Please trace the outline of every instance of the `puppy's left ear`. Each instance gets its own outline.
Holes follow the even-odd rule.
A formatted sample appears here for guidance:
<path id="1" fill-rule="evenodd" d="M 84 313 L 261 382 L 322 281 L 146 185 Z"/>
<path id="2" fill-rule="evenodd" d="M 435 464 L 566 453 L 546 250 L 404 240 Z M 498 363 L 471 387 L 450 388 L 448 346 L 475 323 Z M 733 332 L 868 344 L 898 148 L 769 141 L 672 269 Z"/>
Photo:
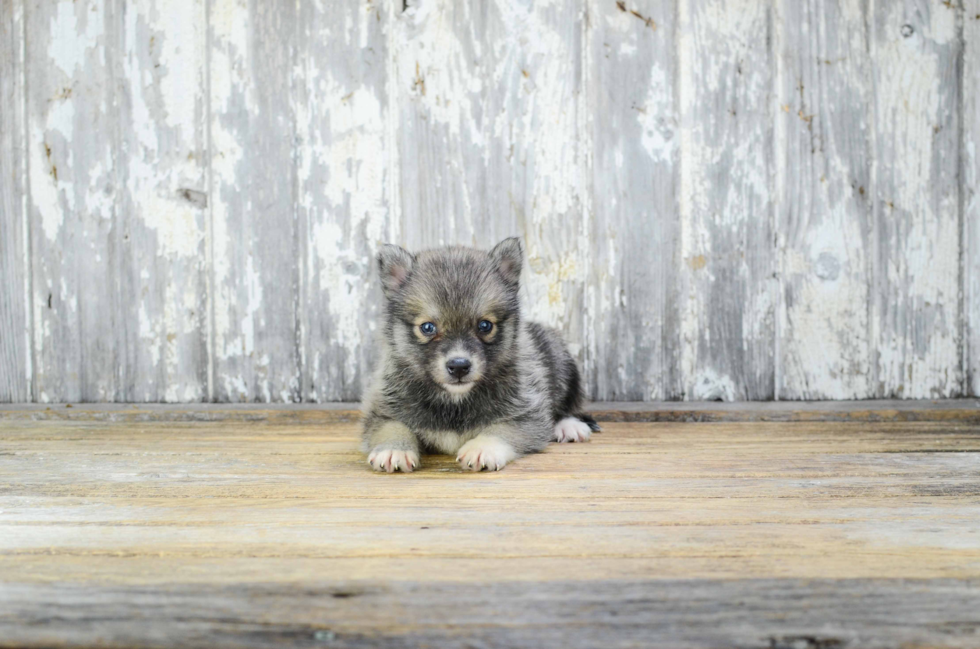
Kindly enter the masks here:
<path id="1" fill-rule="evenodd" d="M 377 260 L 385 297 L 389 297 L 396 292 L 405 284 L 414 264 L 414 256 L 404 249 L 394 244 L 384 244 L 378 249 Z"/>
<path id="2" fill-rule="evenodd" d="M 516 287 L 519 283 L 523 262 L 523 253 L 521 241 L 515 236 L 504 240 L 497 244 L 489 253 L 492 260 L 496 263 L 498 272 L 508 284 Z"/>

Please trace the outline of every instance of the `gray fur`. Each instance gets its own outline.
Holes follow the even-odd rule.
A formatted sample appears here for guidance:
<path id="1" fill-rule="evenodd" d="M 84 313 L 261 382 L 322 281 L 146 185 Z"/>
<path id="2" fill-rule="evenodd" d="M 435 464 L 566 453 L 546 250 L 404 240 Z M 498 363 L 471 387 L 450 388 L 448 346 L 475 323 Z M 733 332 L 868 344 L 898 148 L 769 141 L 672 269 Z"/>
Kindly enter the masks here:
<path id="1" fill-rule="evenodd" d="M 583 397 L 579 371 L 557 330 L 522 320 L 518 295 L 523 253 L 520 241 L 510 237 L 488 252 L 457 246 L 412 254 L 388 244 L 379 251 L 378 263 L 386 300 L 381 338 L 381 359 L 364 405 L 363 451 L 386 449 L 455 453 L 467 441 L 481 434 L 503 438 L 520 455 L 544 449 L 552 438 L 556 421 L 574 415 L 598 431 L 594 421 L 580 413 Z M 459 380 L 449 377 L 444 366 L 447 359 L 461 355 L 472 361 L 472 387 L 464 394 L 453 394 L 444 384 Z M 428 338 L 419 332 L 421 321 L 437 324 L 437 335 Z M 493 335 L 481 335 L 476 327 L 482 318 L 494 322 Z"/>

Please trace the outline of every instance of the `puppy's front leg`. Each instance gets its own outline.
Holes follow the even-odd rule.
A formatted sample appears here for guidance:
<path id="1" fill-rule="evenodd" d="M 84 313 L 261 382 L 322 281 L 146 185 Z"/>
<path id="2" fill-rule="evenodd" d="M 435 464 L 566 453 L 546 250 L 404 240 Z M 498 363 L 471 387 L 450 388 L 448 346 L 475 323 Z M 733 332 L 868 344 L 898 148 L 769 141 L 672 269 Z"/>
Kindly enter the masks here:
<path id="1" fill-rule="evenodd" d="M 543 444 L 540 439 L 549 433 L 531 422 L 515 423 L 508 422 L 491 425 L 481 430 L 478 435 L 461 446 L 457 454 L 457 460 L 463 468 L 475 471 L 488 470 L 499 470 L 516 458 L 528 452 L 540 450 L 546 445 L 546 440 Z"/>
<path id="2" fill-rule="evenodd" d="M 408 427 L 400 422 L 392 420 L 384 420 L 372 426 L 364 433 L 369 451 L 368 462 L 375 471 L 386 471 L 390 473 L 399 470 L 406 472 L 411 472 L 420 465 L 419 443 L 417 438 Z"/>

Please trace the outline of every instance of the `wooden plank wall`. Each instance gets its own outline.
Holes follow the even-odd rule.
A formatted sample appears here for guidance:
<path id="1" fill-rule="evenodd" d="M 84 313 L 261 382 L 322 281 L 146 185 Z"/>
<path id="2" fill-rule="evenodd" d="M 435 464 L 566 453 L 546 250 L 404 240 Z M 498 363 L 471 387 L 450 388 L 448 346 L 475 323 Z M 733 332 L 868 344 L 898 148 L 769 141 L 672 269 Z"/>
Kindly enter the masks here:
<path id="1" fill-rule="evenodd" d="M 326 3 L 246 0 L 9 0 L 0 10 L 0 401 L 277 402 L 357 400 L 372 362 L 380 296 L 373 274 L 373 251 L 384 240 L 415 248 L 455 243 L 484 246 L 514 234 L 527 243 L 524 299 L 532 316 L 562 328 L 584 370 L 591 398 L 605 400 L 942 398 L 980 394 L 980 4 L 977 0 L 525 0 L 338 0 Z"/>

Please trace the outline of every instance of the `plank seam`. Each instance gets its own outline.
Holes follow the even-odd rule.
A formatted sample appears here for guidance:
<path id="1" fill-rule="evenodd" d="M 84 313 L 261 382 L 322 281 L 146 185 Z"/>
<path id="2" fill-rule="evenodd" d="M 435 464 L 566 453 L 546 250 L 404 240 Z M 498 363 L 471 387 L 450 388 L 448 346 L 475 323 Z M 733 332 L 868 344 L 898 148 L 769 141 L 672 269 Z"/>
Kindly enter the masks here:
<path id="1" fill-rule="evenodd" d="M 971 398 L 940 400 L 902 400 L 815 402 L 664 402 L 599 402 L 590 404 L 586 409 L 598 420 L 608 422 L 654 422 L 675 423 L 698 422 L 843 422 L 862 423 L 885 422 L 944 422 L 948 424 L 980 425 L 980 400 Z M 361 413 L 356 402 L 317 404 L 243 404 L 225 403 L 210 405 L 181 404 L 94 404 L 10 405 L 0 406 L 0 421 L 31 421 L 212 422 L 228 421 L 279 424 L 301 424 L 352 423 L 360 420 Z"/>
<path id="2" fill-rule="evenodd" d="M 782 379 L 781 344 L 783 313 L 785 306 L 784 293 L 785 287 L 781 264 L 782 259 L 779 238 L 779 225 L 777 215 L 780 208 L 779 199 L 782 194 L 775 178 L 779 164 L 779 146 L 777 128 L 778 113 L 773 110 L 773 102 L 779 99 L 784 67 L 778 54 L 778 40 L 773 32 L 774 22 L 778 20 L 776 2 L 772 0 L 769 7 L 767 40 L 769 45 L 769 55 L 772 67 L 770 84 L 773 98 L 767 103 L 768 122 L 771 133 L 769 152 L 771 163 L 768 175 L 770 202 L 769 214 L 773 260 L 773 271 L 776 287 L 775 303 L 773 313 L 772 351 L 773 355 L 772 401 L 779 401 Z"/>
<path id="3" fill-rule="evenodd" d="M 956 62 L 957 71 L 955 76 L 956 80 L 957 149 L 956 153 L 958 182 L 955 183 L 957 195 L 957 224 L 959 241 L 958 278 L 958 341 L 960 364 L 960 395 L 966 396 L 970 393 L 969 372 L 969 357 L 968 338 L 969 334 L 967 306 L 969 302 L 966 298 L 967 248 L 969 244 L 967 235 L 965 214 L 964 187 L 966 174 L 964 141 L 966 137 L 964 99 L 964 88 L 966 81 L 966 69 L 965 65 L 966 47 L 964 23 L 965 9 L 962 2 L 956 4 L 956 39 L 959 47 Z"/>
<path id="4" fill-rule="evenodd" d="M 386 101 L 384 146 L 385 166 L 387 181 L 386 193 L 388 201 L 388 241 L 395 242 L 400 240 L 402 214 L 400 196 L 400 156 L 398 136 L 398 120 L 400 108 L 397 84 L 396 53 L 397 28 L 400 14 L 396 10 L 395 3 L 389 3 L 386 18 L 385 42 L 387 50 L 385 60 L 385 91 Z M 408 9 L 408 0 L 404 0 L 402 14 Z M 376 277 L 372 272 L 371 281 L 375 281 Z M 370 266 L 374 270 L 374 259 Z M 375 241 L 376 246 L 383 242 Z"/>
<path id="5" fill-rule="evenodd" d="M 974 247 L 978 239 L 976 230 L 980 225 L 974 215 L 978 189 L 971 184 L 977 180 L 970 176 L 971 171 L 975 175 L 977 162 L 974 158 L 968 163 L 969 148 L 964 141 L 968 131 L 975 140 L 980 122 L 975 122 L 975 97 L 969 105 L 972 110 L 968 117 L 966 113 L 966 94 L 963 85 L 969 74 L 968 61 L 980 62 L 976 55 L 967 58 L 969 43 L 967 36 L 966 21 L 970 19 L 966 14 L 966 3 L 980 16 L 980 6 L 969 0 L 965 0 L 963 19 L 963 49 L 964 63 L 961 80 L 961 126 L 963 137 L 961 137 L 960 180 L 963 226 L 961 237 L 964 258 L 962 271 L 963 289 L 966 310 L 961 313 L 965 329 L 963 355 L 965 388 L 962 396 L 980 397 L 980 381 L 977 376 L 977 362 L 973 360 L 980 350 L 974 348 L 980 321 L 973 321 L 974 317 L 980 315 L 977 302 L 980 297 L 976 294 L 977 279 L 968 279 L 977 262 L 976 258 L 980 251 Z M 970 89 L 976 89 L 978 84 L 973 82 Z M 971 29 L 969 33 L 975 34 L 977 30 Z M 967 118 L 972 126 L 967 128 Z"/>
<path id="6" fill-rule="evenodd" d="M 869 179 L 871 194 L 871 252 L 866 263 L 871 294 L 866 304 L 868 322 L 870 329 L 870 342 L 873 358 L 870 369 L 873 381 L 869 391 L 871 398 L 883 398 L 884 394 L 880 378 L 880 324 L 878 320 L 875 305 L 881 290 L 881 277 L 877 271 L 880 253 L 879 193 L 878 180 L 878 135 L 877 118 L 879 97 L 877 78 L 873 71 L 876 61 L 877 50 L 875 20 L 876 0 L 869 0 L 866 10 L 865 21 L 868 53 L 872 71 L 869 75 L 872 99 L 869 105 L 870 114 L 870 124 L 871 150 L 869 155 L 871 164 Z"/>
<path id="7" fill-rule="evenodd" d="M 296 74 L 299 62 L 299 47 L 295 45 L 299 38 L 299 2 L 294 7 L 293 19 L 294 25 L 293 44 L 290 54 L 291 67 L 289 84 L 290 88 L 291 148 L 291 158 L 290 181 L 292 210 L 294 225 L 294 234 L 293 241 L 295 262 L 293 276 L 294 289 L 292 293 L 293 301 L 293 345 L 295 352 L 295 387 L 289 391 L 293 402 L 304 402 L 304 388 L 308 369 L 305 342 L 306 303 L 307 299 L 306 285 L 307 279 L 306 266 L 308 262 L 309 246 L 308 228 L 309 216 L 307 209 L 304 217 L 300 208 L 299 171 L 300 145 L 298 139 L 298 120 L 296 102 Z M 305 66 L 302 78 L 305 86 Z"/>
<path id="8" fill-rule="evenodd" d="M 123 107 L 126 94 L 117 83 L 112 83 L 110 93 L 111 99 L 112 142 L 112 160 L 116 191 L 113 197 L 112 228 L 113 244 L 117 250 L 114 261 L 113 291 L 110 295 L 110 322 L 113 329 L 118 331 L 116 340 L 128 341 L 130 320 L 124 310 L 122 299 L 128 274 L 125 261 L 126 253 L 123 243 L 127 228 L 127 200 L 130 176 L 129 160 L 123 145 L 124 140 L 122 119 L 124 115 L 129 116 Z M 112 356 L 115 366 L 112 373 L 113 383 L 110 387 L 113 401 L 121 394 L 125 400 L 133 400 L 135 393 L 135 365 L 132 346 L 113 344 Z M 106 54 L 107 66 L 115 79 L 127 78 L 125 71 L 126 31 L 127 0 L 116 0 L 112 7 L 112 54 Z M 83 389 L 92 389 L 87 380 L 83 385 Z M 135 226 L 132 235 L 135 251 Z"/>
<path id="9" fill-rule="evenodd" d="M 584 158 L 582 167 L 581 216 L 581 238 L 588 242 L 595 221 L 594 152 L 595 143 L 591 131 L 593 110 L 595 106 L 595 85 L 592 81 L 592 69 L 591 42 L 594 32 L 591 23 L 591 9 L 589 0 L 582 0 L 579 10 L 582 17 L 580 53 L 581 79 L 582 84 L 577 117 L 577 134 Z M 585 393 L 592 399 L 597 395 L 598 377 L 593 378 L 592 368 L 598 356 L 596 335 L 592 327 L 587 326 L 596 315 L 588 295 L 589 288 L 586 284 L 584 288 L 582 308 L 583 328 L 581 373 L 585 383 Z M 594 247 L 589 244 L 585 255 L 587 267 L 585 272 L 586 282 L 591 282 L 595 265 Z"/>
<path id="10" fill-rule="evenodd" d="M 681 207 L 683 186 L 681 180 L 684 154 L 681 130 L 682 89 L 680 60 L 682 48 L 680 36 L 681 16 L 680 3 L 673 3 L 673 41 L 672 74 L 674 115 L 677 119 L 675 136 L 678 140 L 672 172 L 672 181 L 674 185 L 674 214 L 676 218 L 672 223 L 670 253 L 666 260 L 667 271 L 663 277 L 671 279 L 669 288 L 664 281 L 664 294 L 669 296 L 669 304 L 665 297 L 664 306 L 665 320 L 661 332 L 663 358 L 669 360 L 661 370 L 663 378 L 661 391 L 663 399 L 685 399 L 684 384 L 680 368 L 683 355 L 681 326 L 682 316 L 680 312 L 683 294 L 680 284 L 681 274 L 678 269 L 683 262 L 681 231 L 683 227 Z"/>
<path id="11" fill-rule="evenodd" d="M 26 335 L 29 351 L 26 359 L 29 363 L 28 394 L 30 401 L 36 403 L 38 399 L 37 390 L 36 335 L 34 314 L 33 259 L 33 232 L 31 214 L 33 210 L 30 171 L 30 149 L 29 106 L 27 40 L 29 35 L 28 24 L 28 3 L 24 0 L 20 0 L 22 29 L 21 52 L 21 71 L 23 78 L 22 117 L 23 141 L 23 195 L 21 199 L 24 243 L 25 269 L 25 289 L 26 325 L 28 329 Z"/>
<path id="12" fill-rule="evenodd" d="M 206 180 L 208 199 L 205 233 L 205 261 L 207 278 L 205 282 L 206 302 L 206 324 L 207 374 L 206 379 L 207 393 L 206 400 L 211 403 L 215 402 L 214 387 L 215 380 L 214 345 L 215 336 L 214 271 L 213 227 L 215 202 L 213 176 L 212 100 L 211 55 L 212 39 L 211 16 L 211 0 L 205 0 L 205 96 L 206 146 L 207 150 L 206 163 Z"/>

